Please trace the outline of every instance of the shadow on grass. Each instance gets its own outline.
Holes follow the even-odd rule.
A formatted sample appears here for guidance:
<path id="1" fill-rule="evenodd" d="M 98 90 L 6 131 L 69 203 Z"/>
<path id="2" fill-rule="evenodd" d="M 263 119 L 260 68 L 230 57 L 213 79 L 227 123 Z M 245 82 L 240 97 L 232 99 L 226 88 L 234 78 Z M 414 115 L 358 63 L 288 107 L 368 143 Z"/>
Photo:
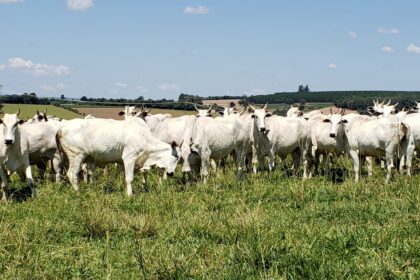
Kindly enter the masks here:
<path id="1" fill-rule="evenodd" d="M 8 199 L 19 203 L 24 202 L 31 198 L 31 189 L 29 186 L 25 186 L 25 187 L 18 188 L 14 187 L 13 188 L 9 188 L 8 195 Z"/>

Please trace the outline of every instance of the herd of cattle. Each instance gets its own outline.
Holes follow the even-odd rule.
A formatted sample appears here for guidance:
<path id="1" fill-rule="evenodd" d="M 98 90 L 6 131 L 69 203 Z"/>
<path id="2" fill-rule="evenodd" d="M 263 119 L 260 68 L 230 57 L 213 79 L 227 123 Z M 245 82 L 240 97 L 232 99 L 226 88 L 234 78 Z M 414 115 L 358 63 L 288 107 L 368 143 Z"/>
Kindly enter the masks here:
<path id="1" fill-rule="evenodd" d="M 2 199 L 7 201 L 9 176 L 16 171 L 22 180 L 26 179 L 34 197 L 36 192 L 32 176 L 31 164 L 39 169 L 41 181 L 44 178 L 48 162 L 51 162 L 51 169 L 55 174 L 56 181 L 60 181 L 65 170 L 70 183 L 77 191 L 80 172 L 87 182 L 94 166 L 103 167 L 110 163 L 123 164 L 128 196 L 132 195 L 132 182 L 135 169 L 140 169 L 146 181 L 147 170 L 154 166 L 160 170 L 162 179 L 174 174 L 178 163 L 182 164 L 182 174 L 200 174 L 202 182 L 207 182 L 210 169 L 215 169 L 228 157 L 234 157 L 238 179 L 242 178 L 245 172 L 257 172 L 268 167 L 271 172 L 275 168 L 276 158 L 284 159 L 290 154 L 293 159 L 292 169 L 296 172 L 302 166 L 304 179 L 316 174 L 321 158 L 325 161 L 334 156 L 347 155 L 352 159 L 356 181 L 359 181 L 360 164 L 366 162 L 369 176 L 372 172 L 372 158 L 384 160 L 387 170 L 386 181 L 390 180 L 392 168 L 398 159 L 400 172 L 405 171 L 410 177 L 413 156 L 420 143 L 420 114 L 416 105 L 408 110 L 398 111 L 395 104 L 374 101 L 372 106 L 368 107 L 368 114 L 345 113 L 343 109 L 338 113 L 331 110 L 330 114 L 324 114 L 320 111 L 304 112 L 297 107 L 291 106 L 286 117 L 274 115 L 267 110 L 267 105 L 259 109 L 251 105 L 239 112 L 235 107 L 224 108 L 216 118 L 211 115 L 212 109 L 197 109 L 197 115 L 187 115 L 173 118 L 170 114 L 151 114 L 147 109 L 128 106 L 119 114 L 124 116 L 125 120 L 101 119 L 88 116 L 82 119 L 62 120 L 38 111 L 33 119 L 26 121 L 19 120 L 19 111 L 15 114 L 4 114 L 0 121 L 3 130 L 0 134 L 0 174 L 2 183 Z"/>

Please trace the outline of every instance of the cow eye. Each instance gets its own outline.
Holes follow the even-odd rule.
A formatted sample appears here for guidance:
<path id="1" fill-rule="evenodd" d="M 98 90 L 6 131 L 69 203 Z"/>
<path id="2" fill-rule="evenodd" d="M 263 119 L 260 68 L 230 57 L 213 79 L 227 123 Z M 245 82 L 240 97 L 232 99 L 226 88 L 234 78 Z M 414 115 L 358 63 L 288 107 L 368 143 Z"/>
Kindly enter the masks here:
<path id="1" fill-rule="evenodd" d="M 269 117 L 273 115 L 271 113 L 267 113 L 265 116 L 265 117 Z"/>
<path id="2" fill-rule="evenodd" d="M 251 116 L 252 118 L 256 118 L 256 117 L 253 113 Z"/>
<path id="3" fill-rule="evenodd" d="M 325 123 L 330 123 L 332 121 L 330 119 L 326 119 L 322 121 Z"/>
<path id="4" fill-rule="evenodd" d="M 347 120 L 343 120 L 338 123 L 343 124 L 345 124 L 349 122 Z"/>
<path id="5" fill-rule="evenodd" d="M 195 116 L 198 118 L 201 116 L 199 115 Z"/>

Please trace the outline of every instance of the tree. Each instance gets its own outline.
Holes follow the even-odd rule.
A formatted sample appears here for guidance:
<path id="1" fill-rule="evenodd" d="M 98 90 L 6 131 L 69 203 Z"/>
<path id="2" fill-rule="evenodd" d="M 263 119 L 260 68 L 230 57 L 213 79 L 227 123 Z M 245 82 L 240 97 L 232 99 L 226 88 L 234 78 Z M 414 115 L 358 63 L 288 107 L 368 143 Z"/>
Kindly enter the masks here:
<path id="1" fill-rule="evenodd" d="M 86 101 L 89 99 L 85 96 L 83 96 L 79 99 L 82 101 Z"/>
<path id="2" fill-rule="evenodd" d="M 307 84 L 303 89 L 303 90 L 305 93 L 309 93 L 310 91 L 309 87 Z"/>
<path id="3" fill-rule="evenodd" d="M 65 99 L 65 98 L 64 94 L 61 94 L 60 99 L 63 99 L 61 100 Z"/>
<path id="4" fill-rule="evenodd" d="M 299 85 L 298 89 L 298 93 L 303 93 L 304 91 L 304 86 L 303 85 Z"/>

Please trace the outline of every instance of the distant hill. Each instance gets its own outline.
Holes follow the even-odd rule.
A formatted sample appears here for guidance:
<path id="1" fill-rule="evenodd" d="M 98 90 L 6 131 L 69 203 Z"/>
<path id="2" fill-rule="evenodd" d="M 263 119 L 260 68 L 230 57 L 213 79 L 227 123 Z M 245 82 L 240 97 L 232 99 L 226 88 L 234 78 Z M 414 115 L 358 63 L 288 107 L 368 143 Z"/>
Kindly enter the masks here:
<path id="1" fill-rule="evenodd" d="M 354 110 L 364 110 L 368 104 L 371 104 L 373 99 L 383 100 L 387 100 L 391 99 L 393 103 L 398 102 L 400 108 L 413 105 L 417 99 L 420 101 L 420 91 L 319 91 L 317 92 L 302 93 L 292 92 L 280 92 L 272 94 L 262 95 L 257 95 L 246 97 L 246 100 L 251 103 L 262 104 L 267 103 L 271 104 L 276 103 L 284 103 L 288 104 L 314 102 L 331 102 L 337 107 L 353 109 Z"/>

